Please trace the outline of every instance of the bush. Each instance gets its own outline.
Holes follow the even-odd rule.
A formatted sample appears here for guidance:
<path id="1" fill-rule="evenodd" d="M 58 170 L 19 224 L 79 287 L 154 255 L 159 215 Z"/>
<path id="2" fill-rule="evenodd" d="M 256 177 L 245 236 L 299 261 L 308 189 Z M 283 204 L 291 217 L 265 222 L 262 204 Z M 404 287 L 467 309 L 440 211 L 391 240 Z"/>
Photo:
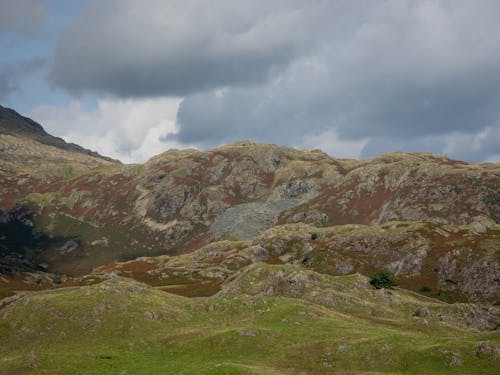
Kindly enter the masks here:
<path id="1" fill-rule="evenodd" d="M 317 239 L 318 238 L 318 234 L 316 233 L 312 233 L 311 236 L 311 240 L 313 240 L 313 241 Z"/>
<path id="2" fill-rule="evenodd" d="M 425 285 L 420 288 L 420 292 L 427 293 L 432 291 L 432 289 L 428 286 Z"/>
<path id="3" fill-rule="evenodd" d="M 391 288 L 397 285 L 396 277 L 395 276 L 391 271 L 387 270 L 384 269 L 376 272 L 371 275 L 371 277 L 370 284 L 374 286 L 374 287 L 378 289 L 385 288 Z"/>

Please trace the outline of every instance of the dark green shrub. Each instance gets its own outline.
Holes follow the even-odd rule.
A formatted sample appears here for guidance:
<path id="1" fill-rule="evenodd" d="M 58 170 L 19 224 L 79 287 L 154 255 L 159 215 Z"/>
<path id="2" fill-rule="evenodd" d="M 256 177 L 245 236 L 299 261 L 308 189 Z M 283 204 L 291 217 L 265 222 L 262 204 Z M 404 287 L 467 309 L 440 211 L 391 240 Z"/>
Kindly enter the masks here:
<path id="1" fill-rule="evenodd" d="M 374 286 L 374 287 L 378 289 L 385 288 L 391 288 L 397 285 L 396 277 L 395 276 L 391 271 L 385 269 L 376 272 L 371 275 L 370 284 Z"/>
<path id="2" fill-rule="evenodd" d="M 428 286 L 425 285 L 420 288 L 420 292 L 427 293 L 432 291 L 432 289 Z"/>
<path id="3" fill-rule="evenodd" d="M 311 240 L 313 240 L 313 241 L 317 239 L 318 238 L 318 234 L 316 233 L 312 233 L 311 236 Z"/>

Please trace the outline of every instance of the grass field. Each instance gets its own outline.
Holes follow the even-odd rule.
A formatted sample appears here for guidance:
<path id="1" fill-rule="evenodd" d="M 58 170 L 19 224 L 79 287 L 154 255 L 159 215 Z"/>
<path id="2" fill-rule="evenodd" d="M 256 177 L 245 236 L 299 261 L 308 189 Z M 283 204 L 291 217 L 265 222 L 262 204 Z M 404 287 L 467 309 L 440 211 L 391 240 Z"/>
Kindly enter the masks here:
<path id="1" fill-rule="evenodd" d="M 406 317 L 404 312 L 384 319 L 342 312 L 336 309 L 294 298 L 240 295 L 223 297 L 188 298 L 167 293 L 129 279 L 116 278 L 95 285 L 28 294 L 0 310 L 0 374 L 259 374 L 355 374 L 359 373 L 446 374 L 494 374 L 498 372 L 500 339 L 497 331 L 473 332 L 442 322 L 429 322 L 417 317 Z"/>

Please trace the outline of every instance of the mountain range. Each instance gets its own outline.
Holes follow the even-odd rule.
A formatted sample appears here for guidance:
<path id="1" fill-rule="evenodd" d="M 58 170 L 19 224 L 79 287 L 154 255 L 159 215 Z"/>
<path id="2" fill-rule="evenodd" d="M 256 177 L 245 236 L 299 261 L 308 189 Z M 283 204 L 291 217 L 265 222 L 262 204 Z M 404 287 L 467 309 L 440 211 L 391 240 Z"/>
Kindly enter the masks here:
<path id="1" fill-rule="evenodd" d="M 429 153 L 389 153 L 363 160 L 334 158 L 319 150 L 307 150 L 243 141 L 209 150 L 169 150 L 141 164 L 125 164 L 48 134 L 40 124 L 0 105 L 0 338 L 0 374 L 207 373 L 219 374 L 358 373 L 497 373 L 500 363 L 500 339 L 498 335 L 500 291 L 500 163 L 469 163 Z M 369 278 L 379 270 L 388 270 L 397 278 L 398 288 L 376 290 Z"/>

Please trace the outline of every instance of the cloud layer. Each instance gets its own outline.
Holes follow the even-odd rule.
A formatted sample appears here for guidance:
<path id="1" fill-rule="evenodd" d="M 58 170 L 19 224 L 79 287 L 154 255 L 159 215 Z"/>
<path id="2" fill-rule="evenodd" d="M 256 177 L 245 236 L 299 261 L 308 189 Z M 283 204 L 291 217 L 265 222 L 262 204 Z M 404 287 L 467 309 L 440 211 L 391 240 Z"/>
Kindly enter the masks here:
<path id="1" fill-rule="evenodd" d="M 271 1 L 263 0 L 242 1 L 224 0 L 215 1 L 197 0 L 150 0 L 146 1 L 128 0 L 89 0 L 79 16 L 66 31 L 57 50 L 52 78 L 55 83 L 73 92 L 94 91 L 125 97 L 168 95 L 182 95 L 226 85 L 249 85 L 263 81 L 282 69 L 291 60 L 307 51 L 324 32 L 335 29 L 335 22 L 349 15 L 348 1 L 331 2 L 327 1 L 282 0 Z"/>
<path id="2" fill-rule="evenodd" d="M 116 119 L 106 113 L 111 109 L 131 113 L 123 104 L 161 103 L 175 96 L 176 110 L 143 112 L 129 127 L 137 126 L 134 135 L 148 137 L 152 122 L 175 124 L 175 130 L 162 131 L 151 150 L 171 145 L 195 145 L 204 148 L 245 138 L 303 147 L 321 147 L 336 156 L 369 156 L 388 151 L 432 151 L 467 160 L 498 160 L 500 147 L 500 2 L 493 0 L 388 0 L 384 1 L 348 0 L 221 0 L 216 2 L 204 0 L 112 0 L 106 1 L 88 0 L 66 28 L 55 51 L 49 77 L 50 83 L 77 100 L 84 94 L 98 99 L 99 109 L 88 110 L 82 107 L 54 108 L 42 114 L 49 123 L 63 123 L 58 117 L 71 114 L 100 125 L 97 134 L 121 134 L 123 118 Z M 147 152 L 140 142 L 112 141 L 100 151 L 108 154 L 143 159 Z M 72 124 L 66 122 L 65 133 L 84 135 Z M 9 82 L 3 79 L 7 91 Z"/>
<path id="3" fill-rule="evenodd" d="M 24 33 L 32 34 L 41 28 L 47 16 L 45 5 L 41 0 L 0 0 L 0 32 L 5 31 Z"/>
<path id="4" fill-rule="evenodd" d="M 494 14 L 500 14 L 500 3 L 484 2 L 483 6 L 466 2 L 412 2 L 392 1 L 372 11 L 368 19 L 347 38 L 335 40 L 320 45 L 311 53 L 296 59 L 285 70 L 263 85 L 255 87 L 233 87 L 189 96 L 182 102 L 178 115 L 180 130 L 177 136 L 181 142 L 194 142 L 209 143 L 222 139 L 230 140 L 245 137 L 278 141 L 285 139 L 294 145 L 309 136 L 333 131 L 343 141 L 368 139 L 361 155 L 369 156 L 391 150 L 447 152 L 451 156 L 480 161 L 499 150 L 500 109 L 500 29 Z M 485 137 L 481 134 L 489 134 L 495 137 Z"/>

